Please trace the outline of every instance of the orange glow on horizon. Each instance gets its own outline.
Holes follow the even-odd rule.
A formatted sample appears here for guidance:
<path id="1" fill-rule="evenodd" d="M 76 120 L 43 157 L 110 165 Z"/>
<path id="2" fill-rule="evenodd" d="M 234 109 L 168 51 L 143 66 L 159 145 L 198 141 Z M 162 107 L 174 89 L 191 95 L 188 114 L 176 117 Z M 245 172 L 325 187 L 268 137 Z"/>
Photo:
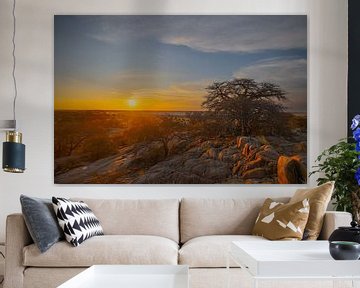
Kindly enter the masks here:
<path id="1" fill-rule="evenodd" d="M 89 91 L 80 89 L 58 88 L 55 92 L 54 106 L 55 110 L 114 110 L 137 111 L 202 111 L 201 103 L 202 103 L 204 99 L 202 93 L 198 91 L 193 91 L 181 94 L 177 93 L 171 93 L 168 91 L 154 91 L 159 93 L 141 95 L 134 98 L 130 96 L 131 92 L 127 91 L 115 94 L 107 91 Z M 68 95 L 60 97 L 57 95 Z"/>

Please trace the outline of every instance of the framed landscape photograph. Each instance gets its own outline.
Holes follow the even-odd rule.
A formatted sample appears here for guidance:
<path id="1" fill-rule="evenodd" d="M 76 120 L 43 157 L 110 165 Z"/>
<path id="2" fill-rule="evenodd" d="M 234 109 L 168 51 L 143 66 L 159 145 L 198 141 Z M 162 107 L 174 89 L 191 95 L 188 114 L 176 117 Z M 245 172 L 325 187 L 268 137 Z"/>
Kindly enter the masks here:
<path id="1" fill-rule="evenodd" d="M 98 16 L 56 15 L 54 21 L 54 181 L 58 184 L 306 184 L 307 178 L 307 15 L 164 15 L 120 15 Z"/>

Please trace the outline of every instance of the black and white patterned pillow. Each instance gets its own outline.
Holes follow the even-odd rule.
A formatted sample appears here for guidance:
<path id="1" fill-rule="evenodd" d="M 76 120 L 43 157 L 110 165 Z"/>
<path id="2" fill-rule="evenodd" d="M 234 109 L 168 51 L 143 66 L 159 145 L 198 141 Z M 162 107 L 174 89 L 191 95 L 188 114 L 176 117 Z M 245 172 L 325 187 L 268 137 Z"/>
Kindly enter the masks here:
<path id="1" fill-rule="evenodd" d="M 87 239 L 99 235 L 104 235 L 103 230 L 101 226 L 99 221 L 94 214 L 87 204 L 81 201 L 79 202 L 72 201 L 64 198 L 52 197 L 52 201 L 56 216 L 58 220 L 60 226 L 63 230 L 67 241 L 75 246 L 78 246 Z"/>

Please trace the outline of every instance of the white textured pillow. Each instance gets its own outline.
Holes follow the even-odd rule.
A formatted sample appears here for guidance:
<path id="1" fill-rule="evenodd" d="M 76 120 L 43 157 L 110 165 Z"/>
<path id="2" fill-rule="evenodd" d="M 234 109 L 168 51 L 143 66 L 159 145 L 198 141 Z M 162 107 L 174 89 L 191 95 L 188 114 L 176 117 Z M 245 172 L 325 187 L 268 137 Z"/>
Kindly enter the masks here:
<path id="1" fill-rule="evenodd" d="M 83 242 L 91 237 L 99 235 L 103 235 L 103 230 L 101 226 L 99 221 L 87 204 L 83 202 L 75 202 L 64 198 L 52 197 L 52 201 L 55 213 L 58 220 L 60 226 L 63 230 L 65 235 L 66 240 L 70 243 L 75 246 L 79 246 Z"/>

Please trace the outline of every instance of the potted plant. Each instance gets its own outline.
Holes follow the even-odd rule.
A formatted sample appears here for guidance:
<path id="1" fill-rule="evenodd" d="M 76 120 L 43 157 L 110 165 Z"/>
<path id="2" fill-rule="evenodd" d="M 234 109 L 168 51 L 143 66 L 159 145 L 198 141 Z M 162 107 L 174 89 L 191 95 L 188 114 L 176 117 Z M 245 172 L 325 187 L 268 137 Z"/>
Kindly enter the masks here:
<path id="1" fill-rule="evenodd" d="M 347 141 L 348 139 L 342 139 L 336 144 L 325 150 L 317 157 L 316 161 L 317 165 L 313 166 L 314 170 L 309 174 L 321 173 L 317 181 L 319 185 L 330 181 L 335 181 L 334 192 L 332 196 L 333 202 L 337 211 L 347 211 L 353 214 L 353 219 L 359 223 L 360 217 L 360 135 L 360 115 L 357 115 L 353 118 L 351 128 L 353 132 L 353 139 L 351 138 L 348 140 L 356 140 L 354 141 Z"/>

